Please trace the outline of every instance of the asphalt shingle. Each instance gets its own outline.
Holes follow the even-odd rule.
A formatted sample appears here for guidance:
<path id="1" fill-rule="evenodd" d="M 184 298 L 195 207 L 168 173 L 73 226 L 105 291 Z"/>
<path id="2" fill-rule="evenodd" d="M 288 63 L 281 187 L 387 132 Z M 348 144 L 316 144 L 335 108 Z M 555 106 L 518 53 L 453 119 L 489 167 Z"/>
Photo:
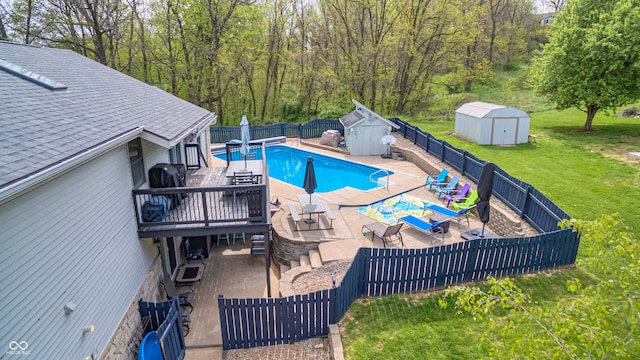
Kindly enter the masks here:
<path id="1" fill-rule="evenodd" d="M 168 140 L 173 140 L 212 113 L 201 108 L 71 51 L 22 45 L 0 41 L 0 59 L 4 60 L 66 85 L 67 89 L 53 91 L 4 71 L 0 69 L 0 151 L 0 188 L 4 185 L 40 170 L 137 127 Z"/>

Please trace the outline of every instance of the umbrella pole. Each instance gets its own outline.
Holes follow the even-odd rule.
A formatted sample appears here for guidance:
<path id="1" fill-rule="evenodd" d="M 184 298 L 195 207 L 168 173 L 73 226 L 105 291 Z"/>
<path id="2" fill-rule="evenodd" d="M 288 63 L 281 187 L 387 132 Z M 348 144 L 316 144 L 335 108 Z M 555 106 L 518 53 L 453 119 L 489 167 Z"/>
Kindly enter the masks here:
<path id="1" fill-rule="evenodd" d="M 484 237 L 485 227 L 485 225 L 487 224 L 483 223 L 482 228 L 482 232 L 480 236 L 482 238 Z"/>

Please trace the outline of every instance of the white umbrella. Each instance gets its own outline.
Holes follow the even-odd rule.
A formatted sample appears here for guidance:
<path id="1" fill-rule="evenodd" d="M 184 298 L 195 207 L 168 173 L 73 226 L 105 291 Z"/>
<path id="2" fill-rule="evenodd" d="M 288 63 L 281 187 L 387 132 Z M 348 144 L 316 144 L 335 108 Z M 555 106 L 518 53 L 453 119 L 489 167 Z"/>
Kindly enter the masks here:
<path id="1" fill-rule="evenodd" d="M 246 116 L 243 114 L 242 119 L 240 124 L 241 138 L 242 145 L 240 149 L 241 154 L 244 156 L 245 164 L 245 169 L 247 166 L 247 155 L 249 152 L 250 131 L 249 127 L 249 123 Z"/>

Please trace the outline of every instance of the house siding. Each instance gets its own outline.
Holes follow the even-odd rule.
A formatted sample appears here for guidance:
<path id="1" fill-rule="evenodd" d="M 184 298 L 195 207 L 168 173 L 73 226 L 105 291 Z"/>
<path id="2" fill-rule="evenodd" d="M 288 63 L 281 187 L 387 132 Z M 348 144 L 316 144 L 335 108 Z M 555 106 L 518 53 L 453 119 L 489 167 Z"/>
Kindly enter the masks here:
<path id="1" fill-rule="evenodd" d="M 92 355 L 96 358 L 101 355 L 130 307 L 157 255 L 157 249 L 152 243 L 138 239 L 131 195 L 132 182 L 126 144 L 71 171 L 0 206 L 0 290 L 0 316 L 3 324 L 0 330 L 1 360 L 13 356 L 5 352 L 10 341 L 27 341 L 31 359 L 81 359 Z M 63 307 L 68 301 L 76 304 L 76 310 L 66 316 Z M 95 326 L 95 332 L 83 335 L 83 328 L 89 325 Z"/>

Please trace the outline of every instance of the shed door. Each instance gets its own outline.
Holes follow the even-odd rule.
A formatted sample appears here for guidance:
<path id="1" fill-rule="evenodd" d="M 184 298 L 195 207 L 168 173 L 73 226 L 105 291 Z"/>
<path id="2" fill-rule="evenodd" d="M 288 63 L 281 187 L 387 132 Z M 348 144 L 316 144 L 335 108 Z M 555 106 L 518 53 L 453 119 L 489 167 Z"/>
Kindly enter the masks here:
<path id="1" fill-rule="evenodd" d="M 517 118 L 493 118 L 493 124 L 491 144 L 498 145 L 512 145 L 516 144 L 516 136 Z"/>

